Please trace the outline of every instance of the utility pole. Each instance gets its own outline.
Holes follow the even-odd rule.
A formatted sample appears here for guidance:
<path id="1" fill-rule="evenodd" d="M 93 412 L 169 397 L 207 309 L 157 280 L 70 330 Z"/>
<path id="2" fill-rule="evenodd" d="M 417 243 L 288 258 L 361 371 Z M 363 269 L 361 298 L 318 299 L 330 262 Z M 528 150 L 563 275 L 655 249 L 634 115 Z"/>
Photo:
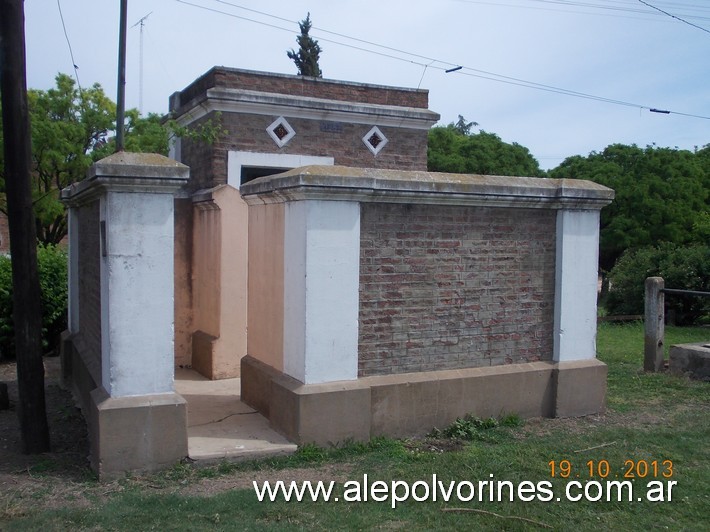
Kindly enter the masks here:
<path id="1" fill-rule="evenodd" d="M 2 100 L 7 210 L 10 236 L 13 288 L 13 313 L 19 396 L 18 412 L 24 453 L 32 454 L 50 451 L 49 432 L 46 413 L 41 336 L 41 302 L 36 250 L 36 232 L 30 183 L 31 155 L 30 126 L 26 85 L 26 65 L 24 19 L 24 0 L 0 0 L 0 85 Z"/>
<path id="2" fill-rule="evenodd" d="M 121 0 L 120 7 L 119 41 L 118 64 L 117 99 L 116 139 L 116 152 L 124 151 L 124 131 L 125 109 L 125 76 L 126 52 L 127 0 Z"/>

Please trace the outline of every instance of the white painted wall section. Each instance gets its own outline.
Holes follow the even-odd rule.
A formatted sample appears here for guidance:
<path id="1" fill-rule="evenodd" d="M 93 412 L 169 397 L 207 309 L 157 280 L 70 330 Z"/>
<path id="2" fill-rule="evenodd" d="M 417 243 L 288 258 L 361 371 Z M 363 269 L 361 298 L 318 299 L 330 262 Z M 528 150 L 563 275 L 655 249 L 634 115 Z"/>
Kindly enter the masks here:
<path id="1" fill-rule="evenodd" d="M 596 358 L 597 297 L 600 211 L 596 210 L 592 211 L 580 211 L 560 210 L 557 215 L 556 269 L 554 323 L 554 346 L 553 359 L 557 362 L 591 359 Z"/>
<path id="2" fill-rule="evenodd" d="M 306 384 L 357 379 L 358 349 L 359 266 L 360 244 L 360 208 L 358 202 L 308 200 L 286 204 L 285 222 L 284 367 L 285 372 Z"/>
<path id="3" fill-rule="evenodd" d="M 102 385 L 112 397 L 173 392 L 173 195 L 162 193 L 108 191 L 102 199 L 101 219 L 105 221 L 104 255 L 101 262 L 102 290 Z"/>
<path id="4" fill-rule="evenodd" d="M 285 168 L 289 169 L 312 165 L 326 165 L 330 166 L 334 165 L 334 158 L 329 156 L 314 156 L 294 154 L 266 153 L 239 151 L 228 151 L 228 176 L 227 183 L 232 186 L 238 189 L 240 189 L 242 168 L 247 167 L 276 168 Z"/>

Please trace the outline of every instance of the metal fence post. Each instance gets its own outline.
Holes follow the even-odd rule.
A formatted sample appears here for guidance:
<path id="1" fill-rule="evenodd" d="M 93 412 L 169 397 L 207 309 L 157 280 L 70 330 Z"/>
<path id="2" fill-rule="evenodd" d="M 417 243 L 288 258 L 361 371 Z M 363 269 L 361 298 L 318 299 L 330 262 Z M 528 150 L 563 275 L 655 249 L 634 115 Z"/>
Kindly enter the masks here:
<path id="1" fill-rule="evenodd" d="M 644 369 L 645 371 L 656 372 L 662 369 L 664 361 L 663 347 L 664 345 L 664 280 L 660 277 L 648 277 L 645 282 L 645 308 Z"/>

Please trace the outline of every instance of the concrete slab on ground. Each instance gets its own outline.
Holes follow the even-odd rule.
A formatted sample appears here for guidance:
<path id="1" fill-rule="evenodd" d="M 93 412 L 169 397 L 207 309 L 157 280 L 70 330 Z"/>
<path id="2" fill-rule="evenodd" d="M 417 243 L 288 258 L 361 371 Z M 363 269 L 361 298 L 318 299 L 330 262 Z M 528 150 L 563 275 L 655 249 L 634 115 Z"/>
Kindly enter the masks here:
<path id="1" fill-rule="evenodd" d="M 175 369 L 175 390 L 186 399 L 188 408 L 188 454 L 192 460 L 252 459 L 293 453 L 298 447 L 271 428 L 267 419 L 240 400 L 240 378 L 211 381 L 193 370 Z"/>

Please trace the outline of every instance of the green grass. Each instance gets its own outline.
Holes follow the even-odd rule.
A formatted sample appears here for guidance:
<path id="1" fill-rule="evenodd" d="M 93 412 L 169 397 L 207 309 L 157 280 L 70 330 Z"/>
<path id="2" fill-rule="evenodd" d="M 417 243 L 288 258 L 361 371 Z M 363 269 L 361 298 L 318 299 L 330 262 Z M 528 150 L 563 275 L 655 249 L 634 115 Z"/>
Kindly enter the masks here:
<path id="1" fill-rule="evenodd" d="M 568 420 L 532 420 L 520 424 L 471 421 L 476 438 L 459 444 L 457 450 L 442 452 L 448 440 L 401 440 L 380 439 L 328 449 L 306 446 L 293 456 L 248 463 L 225 463 L 205 469 L 183 464 L 156 475 L 121 480 L 107 486 L 91 481 L 75 483 L 73 491 L 83 495 L 84 506 L 68 500 L 62 509 L 43 508 L 27 491 L 6 493 L 0 506 L 0 530 L 256 530 L 406 529 L 411 530 L 538 530 L 537 522 L 559 530 L 706 530 L 710 498 L 710 385 L 664 374 L 642 373 L 643 330 L 641 324 L 602 324 L 598 336 L 599 358 L 609 365 L 607 415 Z M 611 465 L 611 478 L 623 473 L 626 460 L 673 460 L 673 480 L 677 482 L 671 502 L 473 502 L 469 503 L 405 502 L 392 509 L 388 503 L 307 502 L 299 503 L 259 503 L 243 478 L 338 480 L 338 492 L 342 497 L 344 480 L 362 480 L 364 473 L 372 480 L 429 480 L 434 473 L 445 482 L 495 479 L 513 481 L 551 481 L 556 494 L 563 492 L 565 479 L 551 477 L 549 461 L 569 460 L 573 478 L 589 479 L 588 461 L 595 467 L 604 459 Z M 710 328 L 667 329 L 667 345 L 710 339 Z M 456 513 L 444 511 L 447 507 L 467 507 L 489 513 Z M 37 489 L 43 499 L 56 496 L 56 492 Z M 207 493 L 202 491 L 220 482 L 223 489 Z"/>

